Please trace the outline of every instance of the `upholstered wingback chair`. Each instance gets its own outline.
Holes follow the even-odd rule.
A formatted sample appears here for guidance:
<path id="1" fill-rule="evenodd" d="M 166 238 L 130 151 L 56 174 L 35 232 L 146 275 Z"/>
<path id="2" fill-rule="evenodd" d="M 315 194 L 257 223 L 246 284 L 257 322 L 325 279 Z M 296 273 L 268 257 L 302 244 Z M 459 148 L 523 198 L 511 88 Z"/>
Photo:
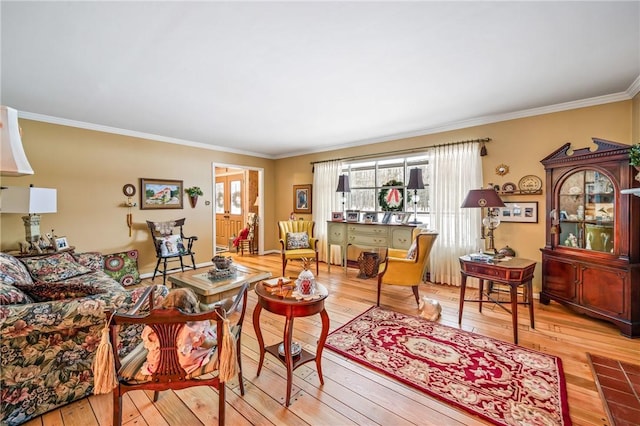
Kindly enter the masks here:
<path id="1" fill-rule="evenodd" d="M 419 229 L 413 232 L 415 236 L 414 242 L 408 251 L 389 249 L 386 258 L 380 266 L 378 277 L 377 300 L 377 306 L 379 306 L 381 290 L 383 284 L 391 285 L 408 286 L 412 288 L 417 304 L 419 304 L 419 298 L 418 285 L 423 279 L 430 252 L 439 233 L 433 232 L 426 232 Z"/>
<path id="2" fill-rule="evenodd" d="M 315 259 L 316 265 L 316 275 L 319 275 L 318 244 L 318 239 L 314 237 L 313 232 L 314 232 L 315 222 L 301 220 L 297 221 L 293 220 L 279 222 L 280 239 L 282 260 L 282 275 L 285 276 L 285 271 L 288 260 L 305 258 L 310 259 Z"/>

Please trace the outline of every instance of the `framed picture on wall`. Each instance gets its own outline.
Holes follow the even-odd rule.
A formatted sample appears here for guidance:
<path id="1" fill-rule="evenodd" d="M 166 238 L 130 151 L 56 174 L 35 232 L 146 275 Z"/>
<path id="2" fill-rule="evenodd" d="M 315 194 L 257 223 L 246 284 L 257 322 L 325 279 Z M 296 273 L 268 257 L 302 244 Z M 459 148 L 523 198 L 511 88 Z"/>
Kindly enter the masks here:
<path id="1" fill-rule="evenodd" d="M 183 180 L 178 180 L 150 179 L 140 178 L 140 209 L 183 209 Z"/>
<path id="2" fill-rule="evenodd" d="M 293 212 L 295 213 L 312 214 L 312 184 L 307 184 L 305 185 L 293 185 Z"/>
<path id="3" fill-rule="evenodd" d="M 499 213 L 498 217 L 501 222 L 538 223 L 538 202 L 504 202 L 505 207 L 499 208 Z"/>

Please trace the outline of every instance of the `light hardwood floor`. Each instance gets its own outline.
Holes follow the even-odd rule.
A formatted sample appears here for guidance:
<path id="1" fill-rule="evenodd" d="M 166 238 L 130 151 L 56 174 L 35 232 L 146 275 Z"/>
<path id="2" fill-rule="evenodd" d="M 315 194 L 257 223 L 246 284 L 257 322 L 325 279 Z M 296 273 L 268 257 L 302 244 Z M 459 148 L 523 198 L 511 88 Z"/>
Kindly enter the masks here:
<path id="1" fill-rule="evenodd" d="M 255 377 L 259 353 L 251 318 L 256 302 L 256 294 L 251 291 L 241 340 L 246 394 L 241 398 L 237 382 L 229 382 L 227 394 L 227 425 L 373 425 L 474 425 L 487 423 L 464 412 L 435 400 L 411 388 L 344 358 L 329 350 L 323 352 L 324 386 L 320 386 L 314 362 L 300 367 L 294 372 L 291 407 L 285 408 L 286 374 L 284 367 L 267 353 L 261 376 Z M 519 313 L 519 337 L 520 345 L 558 356 L 562 359 L 567 383 L 571 419 L 575 425 L 604 425 L 608 424 L 586 357 L 587 352 L 634 363 L 640 361 L 640 339 L 626 339 L 610 324 L 579 315 L 553 302 L 546 307 L 535 300 L 535 330 L 530 329 L 526 306 L 521 306 Z M 152 394 L 140 391 L 128 393 L 123 400 L 123 425 L 170 425 L 181 426 L 217 424 L 217 393 L 211 388 L 198 387 L 176 392 L 164 391 L 156 404 L 151 403 Z M 325 304 L 331 320 L 330 331 L 335 329 L 375 304 L 376 280 L 357 279 L 357 270 L 350 268 L 346 277 L 342 268 L 332 267 L 330 274 L 323 263 L 318 278 L 331 292 Z M 112 398 L 110 394 L 85 398 L 26 423 L 30 426 L 86 426 L 111 424 Z M 469 303 L 465 306 L 462 329 L 512 342 L 511 316 L 494 304 L 485 304 L 482 314 L 478 313 L 477 304 Z M 459 288 L 441 285 L 421 284 L 419 293 L 438 299 L 443 307 L 441 323 L 457 328 Z M 411 314 L 418 313 L 410 288 L 386 286 L 381 301 L 382 306 Z M 313 352 L 320 332 L 320 319 L 317 315 L 295 320 L 294 339 Z M 234 255 L 237 262 L 271 271 L 277 277 L 281 272 L 280 255 L 244 256 Z M 282 340 L 283 318 L 263 311 L 261 319 L 266 345 Z M 289 262 L 287 275 L 297 275 L 299 268 L 295 262 Z"/>

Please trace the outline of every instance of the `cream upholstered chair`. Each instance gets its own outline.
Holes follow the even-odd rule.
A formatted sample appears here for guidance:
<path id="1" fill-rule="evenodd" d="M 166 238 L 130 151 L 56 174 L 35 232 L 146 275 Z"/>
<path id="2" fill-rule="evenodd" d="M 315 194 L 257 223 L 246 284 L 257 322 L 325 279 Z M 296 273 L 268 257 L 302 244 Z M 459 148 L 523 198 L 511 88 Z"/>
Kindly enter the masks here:
<path id="1" fill-rule="evenodd" d="M 378 277 L 377 300 L 376 306 L 379 306 L 381 290 L 383 284 L 391 285 L 408 286 L 412 288 L 416 301 L 419 305 L 419 300 L 418 285 L 423 279 L 430 252 L 439 233 L 420 231 L 419 229 L 414 231 L 414 243 L 408 251 L 389 249 L 386 258 L 380 266 Z"/>
<path id="2" fill-rule="evenodd" d="M 289 220 L 289 221 L 279 221 L 280 238 L 282 261 L 282 275 L 285 276 L 285 271 L 288 260 L 305 258 L 310 259 L 315 259 L 316 265 L 316 276 L 319 272 L 318 253 L 318 239 L 313 236 L 315 222 L 300 220 L 299 221 Z"/>

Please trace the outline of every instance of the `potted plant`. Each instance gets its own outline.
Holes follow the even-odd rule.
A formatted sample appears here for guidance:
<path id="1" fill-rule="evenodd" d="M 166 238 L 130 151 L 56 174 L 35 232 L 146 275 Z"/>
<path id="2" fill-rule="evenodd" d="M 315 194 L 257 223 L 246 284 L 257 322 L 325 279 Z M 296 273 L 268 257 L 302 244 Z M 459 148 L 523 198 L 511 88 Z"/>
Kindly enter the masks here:
<path id="1" fill-rule="evenodd" d="M 186 190 L 184 191 L 188 194 L 190 202 L 192 208 L 195 208 L 199 196 L 203 195 L 203 192 L 200 187 L 195 186 L 184 189 Z"/>
<path id="2" fill-rule="evenodd" d="M 636 168 L 636 170 L 640 171 L 640 143 L 636 143 L 630 147 L 629 154 L 629 163 Z"/>

